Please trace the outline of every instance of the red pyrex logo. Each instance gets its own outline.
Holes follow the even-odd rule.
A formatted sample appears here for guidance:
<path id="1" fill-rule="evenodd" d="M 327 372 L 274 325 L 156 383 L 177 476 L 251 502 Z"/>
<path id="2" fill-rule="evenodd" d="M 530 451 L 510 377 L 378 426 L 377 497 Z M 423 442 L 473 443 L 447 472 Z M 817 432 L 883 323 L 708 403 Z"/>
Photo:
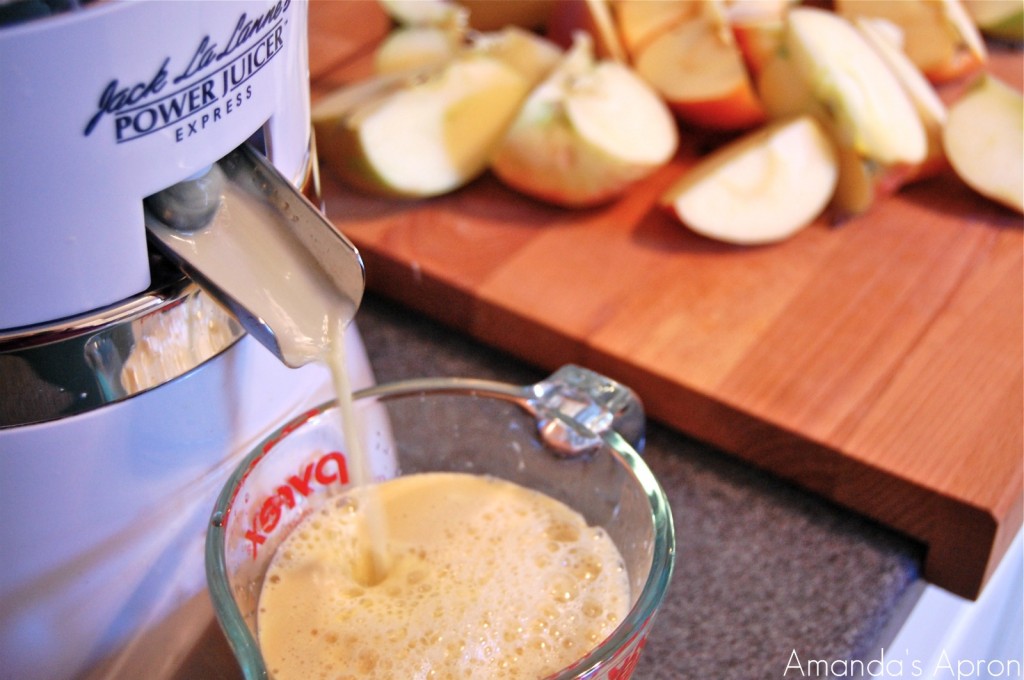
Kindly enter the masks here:
<path id="1" fill-rule="evenodd" d="M 343 454 L 334 450 L 305 465 L 299 473 L 286 479 L 284 484 L 278 487 L 275 493 L 257 504 L 258 509 L 252 514 L 250 528 L 246 530 L 245 537 L 250 543 L 252 559 L 256 558 L 259 546 L 265 543 L 268 536 L 279 526 L 284 510 L 295 508 L 298 496 L 307 497 L 319 488 L 333 484 L 344 485 L 349 481 L 346 460 Z"/>
<path id="2" fill-rule="evenodd" d="M 611 680 L 629 680 L 632 676 L 639 661 L 641 653 L 646 642 L 645 638 L 639 641 L 635 648 L 633 648 L 619 666 L 610 670 L 608 678 Z"/>

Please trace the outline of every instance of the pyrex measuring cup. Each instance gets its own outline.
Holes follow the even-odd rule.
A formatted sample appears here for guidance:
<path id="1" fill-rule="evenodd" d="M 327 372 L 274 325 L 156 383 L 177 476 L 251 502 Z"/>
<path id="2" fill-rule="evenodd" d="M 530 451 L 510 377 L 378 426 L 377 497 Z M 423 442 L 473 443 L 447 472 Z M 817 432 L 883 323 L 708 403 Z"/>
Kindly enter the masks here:
<path id="1" fill-rule="evenodd" d="M 626 617 L 602 643 L 569 667 L 549 676 L 552 680 L 629 678 L 637 662 L 653 620 L 664 597 L 673 570 L 675 547 L 673 522 L 664 492 L 637 452 L 644 435 L 643 407 L 630 389 L 586 369 L 567 365 L 543 382 L 524 387 L 489 381 L 457 379 L 423 379 L 373 387 L 355 394 L 356 419 L 362 421 L 360 436 L 377 479 L 423 472 L 467 472 L 498 477 L 547 494 L 581 513 L 590 525 L 602 526 L 620 550 L 628 573 L 632 603 Z M 347 483 L 339 410 L 333 401 L 294 419 L 254 449 L 231 476 L 216 503 L 207 537 L 206 554 L 207 577 L 216 614 L 247 680 L 271 677 L 258 644 L 257 598 L 275 549 L 302 518 L 337 496 Z"/>

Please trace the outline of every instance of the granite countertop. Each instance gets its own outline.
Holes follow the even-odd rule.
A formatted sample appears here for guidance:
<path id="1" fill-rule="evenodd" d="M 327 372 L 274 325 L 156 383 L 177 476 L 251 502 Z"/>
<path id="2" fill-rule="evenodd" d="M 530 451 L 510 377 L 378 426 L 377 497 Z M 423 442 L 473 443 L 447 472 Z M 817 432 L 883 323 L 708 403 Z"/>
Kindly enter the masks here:
<path id="1" fill-rule="evenodd" d="M 771 475 L 657 423 L 649 422 L 645 458 L 664 486 L 673 509 L 678 543 L 677 570 L 634 677 L 638 680 L 677 680 L 684 678 L 751 680 L 800 676 L 789 664 L 811 660 L 869 659 L 877 656 L 901 621 L 921 589 L 921 546 L 872 522 L 815 497 Z M 534 383 L 548 374 L 386 300 L 370 295 L 363 303 L 356 320 L 379 383 L 411 377 L 442 376 L 489 378 L 520 384 Z M 642 395 L 643 385 L 630 385 Z"/>

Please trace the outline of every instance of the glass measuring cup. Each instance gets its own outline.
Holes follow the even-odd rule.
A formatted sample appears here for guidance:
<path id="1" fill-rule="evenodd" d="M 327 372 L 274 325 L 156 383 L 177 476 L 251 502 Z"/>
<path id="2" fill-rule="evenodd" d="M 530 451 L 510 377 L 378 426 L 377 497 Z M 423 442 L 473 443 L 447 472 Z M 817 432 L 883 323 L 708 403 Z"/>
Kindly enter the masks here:
<path id="1" fill-rule="evenodd" d="M 525 387 L 490 381 L 458 379 L 423 379 L 376 386 L 356 393 L 354 406 L 361 425 L 360 437 L 376 479 L 425 472 L 466 472 L 494 476 L 545 493 L 581 513 L 590 525 L 601 525 L 615 543 L 624 559 L 630 585 L 631 606 L 626 616 L 610 636 L 578 661 L 548 677 L 552 680 L 595 679 L 623 680 L 631 676 L 668 585 L 674 565 L 675 539 L 671 513 L 663 490 L 638 454 L 644 434 L 644 411 L 632 390 L 581 367 L 565 366 L 545 381 Z M 339 409 L 332 401 L 295 418 L 254 449 L 227 481 L 213 511 L 206 544 L 207 578 L 216 614 L 247 680 L 270 677 L 259 647 L 257 631 L 257 605 L 262 583 L 275 549 L 302 518 L 338 496 L 347 482 Z"/>

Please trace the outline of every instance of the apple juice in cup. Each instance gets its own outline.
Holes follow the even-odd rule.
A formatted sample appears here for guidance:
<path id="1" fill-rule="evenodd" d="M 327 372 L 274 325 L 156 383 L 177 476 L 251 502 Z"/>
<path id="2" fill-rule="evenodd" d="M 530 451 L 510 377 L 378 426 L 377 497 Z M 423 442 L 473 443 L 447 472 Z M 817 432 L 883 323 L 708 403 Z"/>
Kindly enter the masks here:
<path id="1" fill-rule="evenodd" d="M 217 615 L 246 678 L 518 678 L 570 680 L 630 677 L 666 589 L 674 561 L 674 532 L 663 491 L 629 442 L 643 440 L 643 409 L 626 387 L 571 365 L 539 384 L 523 387 L 485 381 L 449 379 L 420 380 L 374 387 L 356 394 L 353 407 L 373 481 L 366 485 L 349 484 L 347 451 L 339 450 L 343 420 L 335 403 L 325 404 L 288 424 L 255 449 L 229 479 L 214 509 L 207 544 L 207 576 Z M 370 497 L 376 499 L 388 527 L 383 559 L 367 569 L 358 506 Z"/>
<path id="2" fill-rule="evenodd" d="M 279 680 L 294 678 L 543 678 L 569 665 L 608 636 L 628 612 L 629 588 L 624 565 L 615 545 L 600 528 L 589 527 L 578 513 L 548 496 L 507 481 L 476 474 L 437 472 L 398 477 L 375 488 L 386 515 L 389 567 L 369 583 L 361 564 L 358 532 L 354 520 L 358 496 L 344 495 L 307 517 L 281 545 L 272 561 L 260 597 L 258 619 L 259 641 L 272 676 Z"/>

